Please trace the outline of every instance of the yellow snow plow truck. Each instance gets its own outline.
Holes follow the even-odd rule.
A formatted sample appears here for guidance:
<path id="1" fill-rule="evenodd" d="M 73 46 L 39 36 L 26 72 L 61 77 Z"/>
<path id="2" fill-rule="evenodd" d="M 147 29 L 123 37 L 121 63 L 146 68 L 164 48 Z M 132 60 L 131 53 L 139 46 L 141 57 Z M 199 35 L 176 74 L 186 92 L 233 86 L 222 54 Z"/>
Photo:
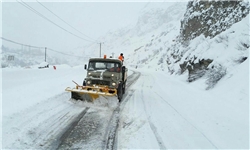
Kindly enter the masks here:
<path id="1" fill-rule="evenodd" d="M 89 62 L 87 66 L 86 63 L 84 67 L 86 71 L 87 69 L 87 75 L 83 82 L 82 86 L 73 81 L 76 85 L 75 89 L 69 87 L 65 90 L 71 92 L 71 99 L 92 102 L 98 98 L 103 97 L 108 100 L 112 97 L 113 98 L 115 97 L 120 102 L 124 93 L 125 93 L 127 77 L 127 73 L 128 69 L 124 66 L 123 67 L 123 62 L 118 59 L 103 57 L 105 58 L 93 58 L 89 59 Z"/>

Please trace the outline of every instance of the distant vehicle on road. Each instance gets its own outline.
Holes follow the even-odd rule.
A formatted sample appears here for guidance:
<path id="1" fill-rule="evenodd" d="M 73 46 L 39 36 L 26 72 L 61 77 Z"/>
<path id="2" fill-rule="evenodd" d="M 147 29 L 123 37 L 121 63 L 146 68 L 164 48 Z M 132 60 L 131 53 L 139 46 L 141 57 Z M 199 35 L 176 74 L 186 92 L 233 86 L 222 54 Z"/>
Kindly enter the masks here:
<path id="1" fill-rule="evenodd" d="M 38 68 L 40 69 L 45 68 L 49 68 L 49 63 L 47 62 L 44 62 L 40 63 Z"/>

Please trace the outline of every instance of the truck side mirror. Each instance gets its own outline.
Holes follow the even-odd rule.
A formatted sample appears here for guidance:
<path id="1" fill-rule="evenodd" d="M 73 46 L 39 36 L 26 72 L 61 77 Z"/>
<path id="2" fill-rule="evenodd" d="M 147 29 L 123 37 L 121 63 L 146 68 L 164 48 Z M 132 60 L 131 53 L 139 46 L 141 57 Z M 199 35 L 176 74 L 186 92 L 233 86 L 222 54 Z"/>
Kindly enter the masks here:
<path id="1" fill-rule="evenodd" d="M 87 65 L 85 63 L 84 67 L 85 71 L 87 69 Z"/>

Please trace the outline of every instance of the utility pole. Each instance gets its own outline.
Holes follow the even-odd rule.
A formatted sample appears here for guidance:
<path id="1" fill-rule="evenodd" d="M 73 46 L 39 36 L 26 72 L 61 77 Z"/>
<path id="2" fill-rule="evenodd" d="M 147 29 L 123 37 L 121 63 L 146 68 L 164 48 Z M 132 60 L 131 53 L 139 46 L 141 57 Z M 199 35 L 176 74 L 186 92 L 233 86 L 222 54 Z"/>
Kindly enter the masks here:
<path id="1" fill-rule="evenodd" d="M 47 48 L 45 46 L 45 63 L 46 61 L 46 50 Z"/>
<path id="2" fill-rule="evenodd" d="M 101 42 L 100 44 L 100 59 L 101 57 Z"/>

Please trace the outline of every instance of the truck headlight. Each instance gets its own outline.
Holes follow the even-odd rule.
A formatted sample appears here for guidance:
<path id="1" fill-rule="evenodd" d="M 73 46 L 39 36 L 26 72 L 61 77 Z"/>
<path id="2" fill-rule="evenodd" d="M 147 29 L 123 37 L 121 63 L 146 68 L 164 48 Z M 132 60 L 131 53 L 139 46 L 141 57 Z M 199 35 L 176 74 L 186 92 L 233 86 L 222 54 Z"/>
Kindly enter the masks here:
<path id="1" fill-rule="evenodd" d="M 89 75 L 91 75 L 90 71 L 88 74 Z"/>
<path id="2" fill-rule="evenodd" d="M 114 75 L 115 74 L 111 74 L 112 78 Z"/>
<path id="3" fill-rule="evenodd" d="M 92 82 L 88 81 L 87 80 L 87 84 L 90 84 Z"/>
<path id="4" fill-rule="evenodd" d="M 115 86 L 116 84 L 117 83 L 112 83 L 112 86 Z"/>

